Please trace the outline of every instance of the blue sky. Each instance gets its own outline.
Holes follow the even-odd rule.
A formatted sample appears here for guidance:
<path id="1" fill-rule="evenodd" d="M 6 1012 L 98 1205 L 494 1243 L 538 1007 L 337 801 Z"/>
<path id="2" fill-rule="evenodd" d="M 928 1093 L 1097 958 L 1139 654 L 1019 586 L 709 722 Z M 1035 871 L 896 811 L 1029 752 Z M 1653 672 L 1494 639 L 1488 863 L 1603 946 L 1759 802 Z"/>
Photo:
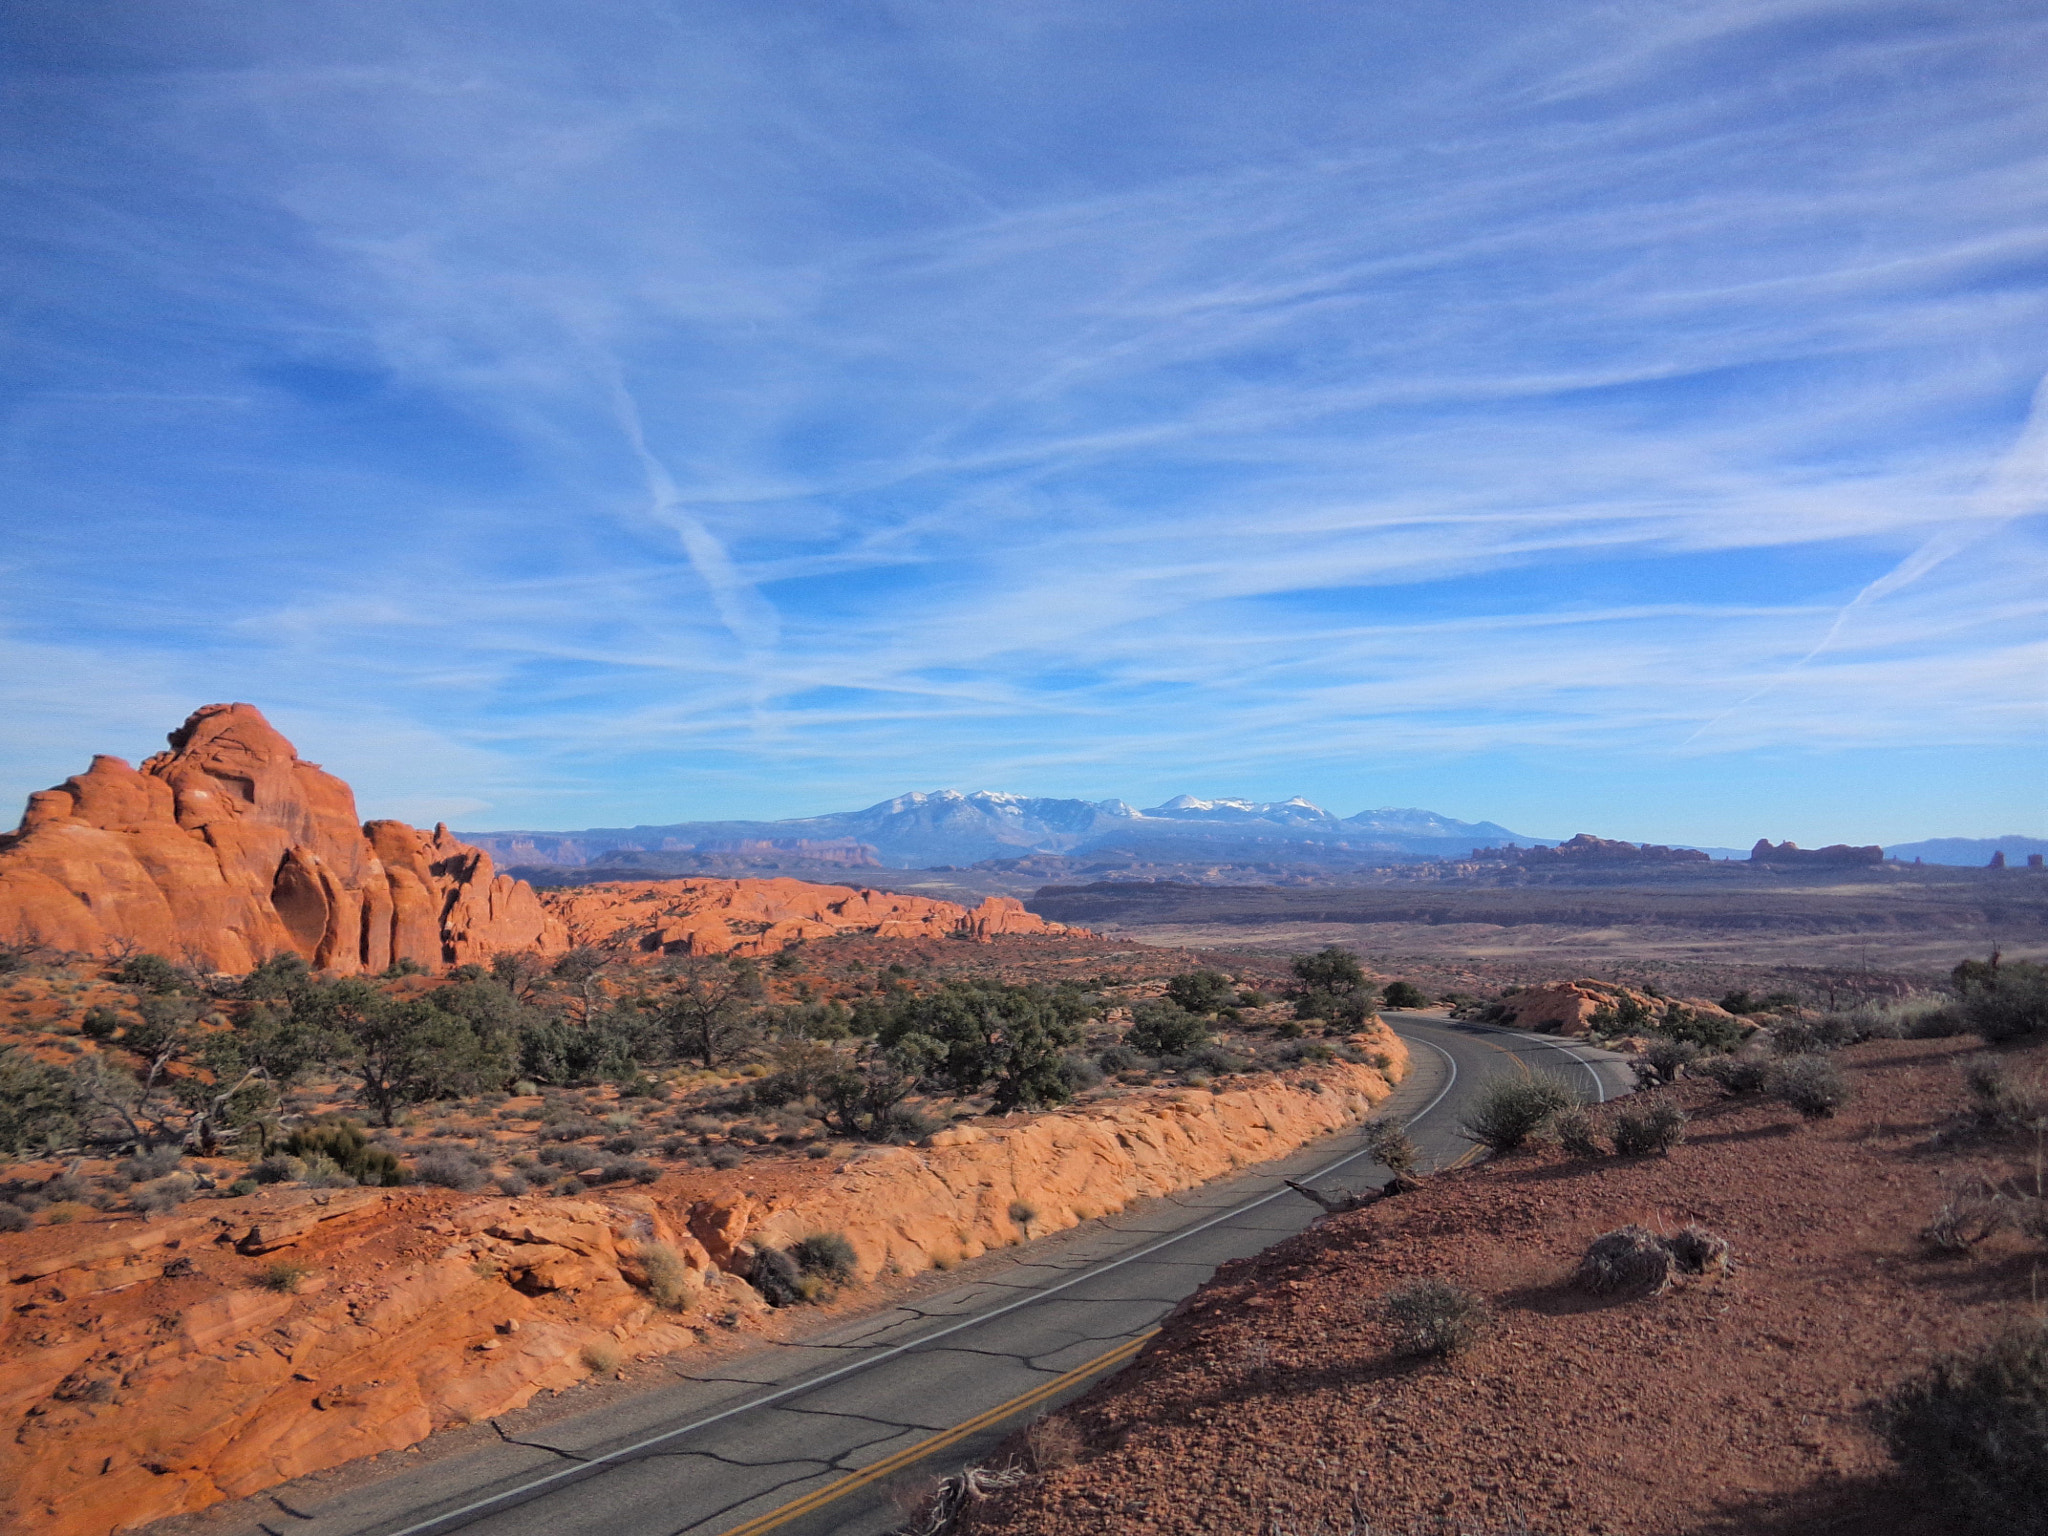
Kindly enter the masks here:
<path id="1" fill-rule="evenodd" d="M 245 698 L 356 787 L 367 813 L 528 828 L 806 813 L 941 785 L 1155 802 L 1178 792 L 1428 808 L 1525 830 L 1735 844 L 2048 832 L 2048 16 L 2035 1 L 1411 4 L 447 3 L 14 3 L 5 10 L 0 382 L 0 793 L 14 800 L 108 750 L 139 758 L 196 704 Z"/>

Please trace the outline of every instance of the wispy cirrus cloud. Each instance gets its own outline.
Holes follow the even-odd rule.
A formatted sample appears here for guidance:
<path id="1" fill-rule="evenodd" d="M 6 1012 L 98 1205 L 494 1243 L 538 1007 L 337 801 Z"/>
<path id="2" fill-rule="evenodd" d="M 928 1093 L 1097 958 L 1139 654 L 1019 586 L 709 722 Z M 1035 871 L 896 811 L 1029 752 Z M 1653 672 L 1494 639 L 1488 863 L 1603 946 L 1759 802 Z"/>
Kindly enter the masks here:
<path id="1" fill-rule="evenodd" d="M 3 446 L 21 520 L 4 620 L 46 677 L 162 677 L 83 712 L 114 735 L 178 690 L 261 696 L 332 739 L 369 720 L 402 761 L 344 766 L 391 800 L 533 825 L 803 811 L 932 781 L 1136 796 L 1190 787 L 1356 799 L 1551 792 L 1561 821 L 1631 815 L 1663 835 L 1727 840 L 1786 805 L 1773 754 L 1906 754 L 1944 740 L 1968 763 L 1856 801 L 1806 837 L 1975 829 L 2039 809 L 2043 726 L 2041 466 L 2013 449 L 2048 361 L 2048 22 L 2026 6 L 1868 8 L 1813 0 L 1729 0 L 1665 14 L 1577 4 L 1464 7 L 1421 32 L 1398 17 L 1047 9 L 997 19 L 914 2 L 874 8 L 592 7 L 573 27 L 541 8 L 227 7 L 215 31 L 127 29 L 115 9 L 52 5 L 14 83 L 39 120 L 65 125 L 0 162 L 32 216 L 9 256 L 17 375 Z M 17 681 L 7 782 L 41 782 L 64 709 Z M 1715 800 L 1674 825 L 1669 776 L 1711 757 Z M 1591 792 L 1573 760 L 1617 763 Z"/>

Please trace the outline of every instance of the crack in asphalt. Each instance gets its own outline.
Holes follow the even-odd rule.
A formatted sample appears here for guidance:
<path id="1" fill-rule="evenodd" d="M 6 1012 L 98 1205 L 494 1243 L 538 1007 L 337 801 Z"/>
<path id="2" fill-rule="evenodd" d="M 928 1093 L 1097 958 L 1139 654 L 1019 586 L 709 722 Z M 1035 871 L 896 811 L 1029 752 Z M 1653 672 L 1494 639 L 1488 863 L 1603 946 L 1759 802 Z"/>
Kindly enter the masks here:
<path id="1" fill-rule="evenodd" d="M 585 1463 L 590 1459 L 559 1447 L 538 1442 L 514 1438 L 494 1417 L 488 1421 L 503 1443 L 517 1446 L 542 1450 L 561 1457 L 572 1462 Z"/>
<path id="2" fill-rule="evenodd" d="M 652 1450 L 621 1464 L 685 1461 L 696 1457 L 726 1466 L 749 1471 L 786 1467 L 814 1466 L 822 1471 L 830 1471 L 835 1465 L 834 1459 L 821 1456 L 786 1456 L 754 1461 L 745 1460 L 733 1455 L 699 1447 L 669 1451 Z"/>
<path id="3" fill-rule="evenodd" d="M 825 1408 L 797 1408 L 784 1405 L 779 1411 L 815 1418 L 833 1418 L 885 1427 L 903 1433 L 935 1433 L 947 1428 L 945 1424 L 918 1424 L 900 1421 L 854 1411 Z"/>

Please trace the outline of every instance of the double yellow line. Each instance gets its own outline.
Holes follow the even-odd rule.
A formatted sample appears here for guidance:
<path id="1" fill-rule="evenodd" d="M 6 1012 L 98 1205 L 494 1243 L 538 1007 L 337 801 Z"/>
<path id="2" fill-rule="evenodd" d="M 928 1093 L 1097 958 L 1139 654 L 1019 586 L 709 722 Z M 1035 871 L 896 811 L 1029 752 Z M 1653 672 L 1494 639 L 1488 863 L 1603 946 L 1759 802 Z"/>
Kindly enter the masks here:
<path id="1" fill-rule="evenodd" d="M 907 1467 L 982 1430 L 1047 1401 L 1083 1381 L 1129 1361 L 1160 1329 L 1153 1328 L 1089 1361 L 1010 1400 L 793 1501 L 726 1532 L 722 1536 L 756 1536 L 778 1528 Z"/>

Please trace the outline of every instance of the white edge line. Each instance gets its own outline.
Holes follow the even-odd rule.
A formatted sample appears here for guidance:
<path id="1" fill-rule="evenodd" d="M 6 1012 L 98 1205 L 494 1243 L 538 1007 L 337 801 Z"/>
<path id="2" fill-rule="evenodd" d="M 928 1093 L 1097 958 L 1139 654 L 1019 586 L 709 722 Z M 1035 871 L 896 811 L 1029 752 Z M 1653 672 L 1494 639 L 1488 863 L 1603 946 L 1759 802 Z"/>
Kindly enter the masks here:
<path id="1" fill-rule="evenodd" d="M 658 1445 L 744 1414 L 810 1391 L 1017 1310 L 1154 1253 L 1290 1193 L 1286 1186 L 1178 1231 L 1156 1242 L 986 1312 L 978 1313 L 936 1331 L 681 1426 L 387 1533 L 383 1536 L 416 1536 L 453 1522 L 462 1522 L 497 1505 L 529 1496 L 638 1455 Z M 1451 1074 L 1432 1101 L 1404 1123 L 1411 1126 L 1435 1109 L 1456 1082 L 1457 1068 L 1449 1053 L 1429 1042 L 1420 1041 L 1445 1059 Z M 1369 1154 L 1364 1147 L 1305 1176 L 1303 1182 L 1320 1179 Z"/>

